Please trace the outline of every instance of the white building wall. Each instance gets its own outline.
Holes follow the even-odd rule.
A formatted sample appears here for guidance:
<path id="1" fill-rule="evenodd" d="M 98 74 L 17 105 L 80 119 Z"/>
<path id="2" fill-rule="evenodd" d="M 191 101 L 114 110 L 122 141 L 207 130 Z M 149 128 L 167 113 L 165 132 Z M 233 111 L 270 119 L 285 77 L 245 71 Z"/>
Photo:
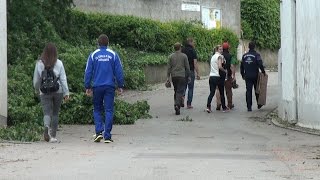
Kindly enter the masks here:
<path id="1" fill-rule="evenodd" d="M 281 11 L 280 15 L 281 21 L 281 50 L 280 55 L 281 53 L 281 59 L 279 69 L 279 73 L 281 85 L 282 86 L 281 91 L 281 99 L 279 107 L 279 116 L 284 120 L 289 122 L 293 124 L 297 123 L 297 99 L 296 76 L 296 69 L 295 46 L 295 4 L 294 0 L 283 0 L 281 4 Z"/>
<path id="2" fill-rule="evenodd" d="M 320 0 L 297 0 L 296 19 L 297 17 L 297 72 L 298 106 L 298 125 L 301 126 L 311 128 L 320 129 L 320 76 L 319 72 L 320 64 L 320 13 Z"/>
<path id="3" fill-rule="evenodd" d="M 0 69 L 1 67 L 0 74 L 0 127 L 2 126 L 6 126 L 7 122 L 7 28 L 6 7 L 6 1 L 2 0 L 1 2 L 0 0 Z"/>

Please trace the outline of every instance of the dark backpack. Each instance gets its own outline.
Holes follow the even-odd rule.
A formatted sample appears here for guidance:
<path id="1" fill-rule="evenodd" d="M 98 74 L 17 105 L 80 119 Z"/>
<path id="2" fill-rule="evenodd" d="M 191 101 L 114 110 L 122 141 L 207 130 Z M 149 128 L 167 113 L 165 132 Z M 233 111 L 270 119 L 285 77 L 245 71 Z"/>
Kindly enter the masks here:
<path id="1" fill-rule="evenodd" d="M 59 90 L 59 86 L 60 86 L 58 82 L 59 78 L 60 77 L 56 77 L 53 71 L 53 67 L 45 67 L 45 68 L 42 72 L 41 76 L 41 80 L 40 89 L 42 93 L 48 93 L 57 92 Z"/>

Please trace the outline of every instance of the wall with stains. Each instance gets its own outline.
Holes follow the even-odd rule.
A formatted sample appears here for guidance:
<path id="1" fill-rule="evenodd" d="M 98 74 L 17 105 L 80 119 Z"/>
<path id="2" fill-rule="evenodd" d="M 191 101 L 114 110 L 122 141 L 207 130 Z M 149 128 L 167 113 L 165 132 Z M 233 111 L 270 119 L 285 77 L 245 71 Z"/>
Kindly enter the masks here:
<path id="1" fill-rule="evenodd" d="M 320 129 L 320 75 L 319 71 L 320 65 L 320 20 L 319 22 L 320 15 L 319 11 L 320 7 L 320 0 L 297 0 L 296 9 L 296 25 L 297 35 L 296 39 L 297 43 L 297 78 L 298 110 L 298 124 L 301 126 Z"/>
<path id="2" fill-rule="evenodd" d="M 320 13 L 316 11 L 320 8 L 320 0 L 310 0 L 306 1 L 302 0 L 283 0 L 281 4 L 281 62 L 279 63 L 280 69 L 280 80 L 282 85 L 281 92 L 281 98 L 279 109 L 279 115 L 286 121 L 290 123 L 309 128 L 320 129 L 320 78 L 319 74 L 320 60 L 320 50 L 319 46 L 320 40 Z"/>
<path id="3" fill-rule="evenodd" d="M 0 60 L 0 68 L 1 66 L 0 75 L 0 85 L 1 83 L 0 90 L 0 127 L 2 126 L 6 126 L 7 122 L 7 30 L 6 5 L 6 1 L 0 1 L 0 55 L 1 53 Z"/>
<path id="4" fill-rule="evenodd" d="M 141 17 L 149 18 L 162 21 L 183 20 L 201 20 L 201 11 L 182 11 L 181 7 L 183 0 L 74 0 L 77 9 L 83 10 L 83 11 L 108 13 L 122 15 L 131 15 Z M 203 6 L 213 8 L 217 8 L 221 10 L 222 26 L 227 27 L 231 29 L 240 37 L 240 28 L 241 24 L 240 19 L 240 0 L 200 0 L 200 5 Z"/>
<path id="5" fill-rule="evenodd" d="M 280 15 L 281 21 L 281 54 L 279 66 L 279 73 L 281 85 L 282 86 L 281 91 L 281 99 L 279 107 L 279 115 L 283 120 L 293 124 L 297 123 L 297 109 L 296 105 L 297 101 L 296 90 L 296 69 L 295 46 L 295 5 L 294 0 L 286 0 L 281 2 L 281 11 Z"/>

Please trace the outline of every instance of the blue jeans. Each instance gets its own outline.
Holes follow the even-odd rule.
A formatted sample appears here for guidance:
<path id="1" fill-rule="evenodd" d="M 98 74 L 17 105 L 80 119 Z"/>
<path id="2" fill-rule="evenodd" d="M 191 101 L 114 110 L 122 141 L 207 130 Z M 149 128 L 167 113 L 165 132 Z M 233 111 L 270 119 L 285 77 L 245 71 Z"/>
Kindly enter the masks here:
<path id="1" fill-rule="evenodd" d="M 115 88 L 108 86 L 102 86 L 98 87 L 94 87 L 93 90 L 93 97 L 94 111 L 93 113 L 95 125 L 95 130 L 96 134 L 102 133 L 104 130 L 104 138 L 107 139 L 111 139 L 111 132 L 113 124 L 114 105 L 115 89 Z M 104 110 L 105 115 L 104 122 L 102 114 Z"/>
<path id="2" fill-rule="evenodd" d="M 187 104 L 187 105 L 191 105 L 193 98 L 194 85 L 195 79 L 195 75 L 194 71 L 191 71 L 191 82 L 186 84 L 186 87 L 184 95 L 186 94 L 187 89 L 188 89 Z M 188 80 L 187 81 L 188 83 Z"/>

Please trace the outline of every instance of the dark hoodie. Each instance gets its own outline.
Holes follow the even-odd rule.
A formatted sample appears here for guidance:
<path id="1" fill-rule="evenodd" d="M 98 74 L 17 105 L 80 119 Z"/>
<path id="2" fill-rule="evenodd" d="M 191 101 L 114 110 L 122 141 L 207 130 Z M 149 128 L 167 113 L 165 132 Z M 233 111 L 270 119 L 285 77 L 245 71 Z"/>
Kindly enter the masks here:
<path id="1" fill-rule="evenodd" d="M 194 65 L 194 59 L 198 59 L 197 56 L 197 54 L 195 50 L 191 45 L 187 44 L 182 50 L 182 53 L 186 54 L 188 58 L 190 69 L 191 72 L 193 72 L 195 68 Z"/>
<path id="2" fill-rule="evenodd" d="M 224 49 L 222 55 L 224 56 L 225 60 L 226 61 L 224 65 L 224 69 L 226 69 L 228 73 L 227 72 L 227 77 L 230 78 L 231 78 L 232 73 L 231 70 L 231 58 L 232 58 L 231 54 L 230 54 L 228 49 Z"/>

